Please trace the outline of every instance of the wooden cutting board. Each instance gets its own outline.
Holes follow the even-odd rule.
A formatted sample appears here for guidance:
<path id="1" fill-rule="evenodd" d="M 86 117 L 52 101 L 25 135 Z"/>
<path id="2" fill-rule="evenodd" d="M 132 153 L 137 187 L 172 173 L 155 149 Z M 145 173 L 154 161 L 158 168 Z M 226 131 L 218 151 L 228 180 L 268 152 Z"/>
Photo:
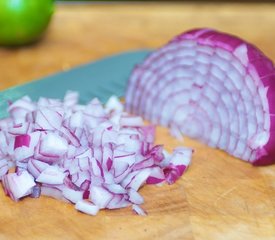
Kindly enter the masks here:
<path id="1" fill-rule="evenodd" d="M 272 189 L 275 178 L 275 166 L 257 168 L 237 159 L 232 158 L 225 153 L 205 146 L 193 140 L 186 138 L 182 142 L 171 137 L 167 129 L 158 126 L 156 144 L 164 144 L 169 152 L 175 147 L 183 145 L 192 147 L 195 151 L 191 166 L 184 176 L 175 185 L 153 186 L 145 186 L 140 190 L 145 199 L 144 209 L 149 213 L 147 217 L 136 216 L 130 209 L 112 210 L 104 210 L 94 217 L 77 212 L 72 205 L 45 197 L 37 199 L 26 198 L 17 203 L 13 202 L 0 191 L 0 236 L 4 239 L 81 239 L 85 238 L 98 239 L 216 239 L 223 237 L 230 239 L 243 239 L 247 237 L 254 239 L 275 239 L 275 211 L 274 207 L 275 199 L 274 190 Z M 13 100 L 26 94 L 34 98 L 39 96 L 56 97 L 61 97 L 66 90 L 76 90 L 80 92 L 82 98 L 87 99 L 93 96 L 97 96 L 101 99 L 107 99 L 111 94 L 122 95 L 131 69 L 147 55 L 149 51 L 137 51 L 118 55 L 45 78 L 39 81 L 6 90 L 0 94 L 1 104 L 0 115 L 4 115 L 4 102 L 9 99 Z M 106 78 L 106 69 L 114 73 Z"/>
<path id="2" fill-rule="evenodd" d="M 145 186 L 139 191 L 145 198 L 144 209 L 148 212 L 148 216 L 144 217 L 135 215 L 130 208 L 117 210 L 101 210 L 97 216 L 89 216 L 76 211 L 73 205 L 45 197 L 34 199 L 27 198 L 17 203 L 13 202 L 0 191 L 0 239 L 143 239 L 264 239 L 274 239 L 275 228 L 274 209 L 274 194 L 275 166 L 260 168 L 255 168 L 244 162 L 233 158 L 218 150 L 211 149 L 193 140 L 185 138 L 184 142 L 176 140 L 169 135 L 167 129 L 159 127 L 157 133 L 157 143 L 164 143 L 168 151 L 177 146 L 183 145 L 193 147 L 195 151 L 191 166 L 181 179 L 173 185 L 153 186 Z"/>
<path id="3" fill-rule="evenodd" d="M 130 209 L 108 210 L 101 211 L 97 216 L 93 217 L 75 211 L 72 205 L 48 198 L 32 199 L 28 198 L 16 203 L 7 198 L 0 188 L 0 239 L 69 239 L 170 239 L 218 240 L 223 239 L 237 240 L 242 239 L 275 239 L 275 166 L 256 168 L 244 162 L 233 158 L 218 150 L 211 149 L 186 137 L 182 143 L 170 137 L 166 129 L 158 127 L 157 142 L 162 143 L 169 149 L 183 144 L 193 147 L 195 151 L 191 166 L 184 176 L 174 185 L 161 187 L 145 186 L 140 191 L 145 198 L 144 208 L 148 213 L 147 217 L 136 216 Z M 210 4 L 206 3 L 196 4 L 164 3 L 140 4 L 58 6 L 51 26 L 43 41 L 38 44 L 19 49 L 0 49 L 0 89 L 2 90 L 19 83 L 25 83 L 33 79 L 108 55 L 125 50 L 160 46 L 176 34 L 189 28 L 205 26 L 216 28 L 236 34 L 256 44 L 275 61 L 274 41 L 275 37 L 275 4 Z"/>

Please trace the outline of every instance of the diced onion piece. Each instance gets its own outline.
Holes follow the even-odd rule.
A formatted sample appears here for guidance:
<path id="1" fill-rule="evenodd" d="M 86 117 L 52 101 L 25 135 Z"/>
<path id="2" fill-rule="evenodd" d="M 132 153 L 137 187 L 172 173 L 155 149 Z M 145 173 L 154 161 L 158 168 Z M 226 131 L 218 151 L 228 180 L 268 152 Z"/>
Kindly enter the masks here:
<path id="1" fill-rule="evenodd" d="M 8 173 L 9 168 L 8 163 L 9 162 L 5 159 L 0 159 L 0 181 L 2 177 L 3 176 Z"/>
<path id="2" fill-rule="evenodd" d="M 58 135 L 54 133 L 49 133 L 45 136 L 44 136 L 41 142 L 40 150 L 40 154 L 51 157 L 59 157 L 66 153 L 68 149 L 68 144 L 66 140 Z"/>
<path id="3" fill-rule="evenodd" d="M 137 214 L 141 216 L 146 216 L 147 214 L 139 205 L 133 204 L 132 207 L 133 211 Z"/>
<path id="4" fill-rule="evenodd" d="M 33 159 L 29 159 L 28 163 L 27 164 L 27 168 L 29 172 L 30 173 L 34 176 L 32 177 L 38 178 L 38 177 L 44 169 L 45 170 L 48 166 L 49 168 L 49 164 L 46 163 L 38 160 Z"/>
<path id="5" fill-rule="evenodd" d="M 162 168 L 158 167 L 155 167 L 151 169 L 151 172 L 149 176 L 146 181 L 147 184 L 159 184 L 163 182 L 164 180 L 165 182 L 165 175 Z"/>
<path id="6" fill-rule="evenodd" d="M 90 191 L 90 200 L 97 206 L 102 209 L 103 208 L 105 208 L 111 200 L 113 198 L 114 194 L 113 194 L 107 190 L 102 187 L 98 186 L 91 186 Z"/>
<path id="7" fill-rule="evenodd" d="M 129 201 L 133 203 L 134 204 L 139 204 L 137 205 L 144 203 L 144 200 L 142 196 L 135 190 L 130 188 L 128 192 L 129 194 Z"/>
<path id="8" fill-rule="evenodd" d="M 36 181 L 39 182 L 49 184 L 63 184 L 65 176 L 65 173 L 61 171 L 61 169 L 56 166 L 47 166 L 49 167 L 45 168 L 37 178 Z"/>
<path id="9" fill-rule="evenodd" d="M 27 97 L 15 103 L 22 108 L 16 111 L 16 107 L 10 107 L 11 117 L 0 121 L 0 178 L 5 192 L 15 201 L 27 195 L 34 198 L 42 196 L 47 196 L 67 202 L 74 203 L 76 209 L 88 214 L 95 215 L 101 209 L 114 209 L 127 207 L 134 203 L 133 209 L 144 216 L 145 212 L 137 206 L 145 201 L 138 191 L 145 183 L 156 184 L 166 181 L 170 183 L 167 176 L 168 168 L 175 168 L 177 172 L 176 180 L 184 172 L 177 169 L 186 163 L 186 155 L 177 152 L 177 156 L 164 154 L 162 145 L 154 145 L 155 133 L 155 126 L 145 126 L 141 117 L 132 116 L 123 111 L 123 105 L 119 102 L 118 98 L 113 96 L 107 103 L 106 108 L 95 98 L 86 105 L 77 104 L 78 94 L 70 91 L 64 98 L 63 102 L 58 99 L 39 98 L 38 102 L 33 102 Z M 15 173 L 7 173 L 12 166 L 16 166 Z M 26 110 L 22 104 L 27 101 Z"/>
<path id="10" fill-rule="evenodd" d="M 59 200 L 66 202 L 70 202 L 65 198 L 64 197 L 61 190 L 53 186 L 42 186 L 41 189 L 41 195 L 46 196 Z"/>
<path id="11" fill-rule="evenodd" d="M 91 215 L 96 215 L 98 213 L 99 209 L 99 207 L 93 204 L 83 200 L 81 200 L 77 202 L 75 206 L 76 209 L 84 213 Z"/>
<path id="12" fill-rule="evenodd" d="M 120 101 L 117 96 L 111 96 L 108 100 L 106 104 L 105 103 L 105 108 L 108 113 L 111 113 L 113 111 L 118 112 L 120 112 L 118 113 L 123 112 L 123 105 Z"/>
<path id="13" fill-rule="evenodd" d="M 62 191 L 63 196 L 70 201 L 74 203 L 76 203 L 81 200 L 83 199 L 83 191 L 76 191 L 70 188 L 66 187 L 64 187 Z"/>
<path id="14" fill-rule="evenodd" d="M 32 191 L 30 195 L 31 198 L 39 198 L 41 194 L 41 188 L 37 183 L 32 189 Z"/>
<path id="15" fill-rule="evenodd" d="M 9 174 L 3 176 L 2 179 L 2 183 L 6 193 L 8 195 L 15 201 L 17 201 L 21 198 L 27 195 L 31 194 L 32 189 L 35 185 L 34 179 L 27 171 L 23 171 L 19 174 L 13 173 L 7 173 Z"/>
<path id="16" fill-rule="evenodd" d="M 26 134 L 22 134 L 24 135 L 19 135 L 15 137 L 14 148 L 15 149 L 19 147 L 20 147 L 24 146 L 29 147 L 31 138 L 30 135 Z"/>

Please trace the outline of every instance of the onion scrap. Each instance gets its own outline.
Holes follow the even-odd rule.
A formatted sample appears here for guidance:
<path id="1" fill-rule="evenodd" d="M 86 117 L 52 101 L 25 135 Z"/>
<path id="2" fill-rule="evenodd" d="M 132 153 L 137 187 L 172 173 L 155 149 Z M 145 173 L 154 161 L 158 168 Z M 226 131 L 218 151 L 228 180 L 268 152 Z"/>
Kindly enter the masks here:
<path id="1" fill-rule="evenodd" d="M 261 51 L 251 44 L 235 36 L 210 29 L 196 29 L 181 34 L 172 39 L 169 43 L 150 54 L 142 63 L 135 67 L 129 80 L 126 95 L 126 110 L 135 114 L 140 115 L 154 123 L 170 127 L 172 136 L 180 137 L 186 135 L 199 140 L 212 147 L 221 149 L 238 158 L 250 162 L 254 165 L 266 165 L 275 163 L 275 75 L 273 63 Z"/>
<path id="2" fill-rule="evenodd" d="M 190 163 L 192 153 L 192 149 L 183 147 L 176 148 L 172 154 L 164 154 L 163 145 L 154 145 L 155 135 L 155 125 L 145 125 L 141 117 L 132 116 L 123 111 L 123 106 L 117 97 L 112 96 L 104 107 L 96 98 L 85 105 L 78 104 L 78 93 L 68 91 L 63 100 L 57 99 L 40 98 L 36 103 L 27 96 L 23 97 L 12 103 L 8 107 L 9 117 L 0 120 L 0 177 L 5 193 L 15 201 L 27 196 L 38 198 L 41 194 L 75 204 L 75 208 L 80 211 L 95 216 L 100 209 L 116 209 L 131 206 L 135 213 L 142 215 L 146 213 L 140 206 L 145 200 L 137 191 L 145 184 L 158 184 L 166 182 L 171 185 L 183 174 Z M 15 166 L 15 173 L 9 170 Z"/>

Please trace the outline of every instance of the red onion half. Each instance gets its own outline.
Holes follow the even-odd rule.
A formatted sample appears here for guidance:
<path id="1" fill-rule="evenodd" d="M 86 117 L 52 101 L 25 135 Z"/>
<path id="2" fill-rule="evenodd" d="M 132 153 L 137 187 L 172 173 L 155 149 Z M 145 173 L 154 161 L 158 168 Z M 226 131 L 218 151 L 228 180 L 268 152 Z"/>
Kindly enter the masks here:
<path id="1" fill-rule="evenodd" d="M 114 209 L 126 207 L 131 205 L 134 212 L 141 215 L 146 215 L 140 206 L 144 201 L 138 190 L 145 184 L 173 183 L 186 171 L 191 159 L 192 149 L 182 147 L 176 148 L 172 154 L 164 154 L 163 145 L 154 145 L 155 133 L 155 125 L 145 126 L 142 117 L 132 116 L 123 111 L 123 106 L 115 96 L 111 97 L 104 107 L 96 98 L 85 105 L 78 105 L 78 94 L 74 92 L 68 92 L 63 100 L 41 98 L 35 103 L 28 97 L 24 97 L 11 104 L 8 110 L 11 116 L 0 121 L 0 177 L 5 193 L 16 201 L 26 196 L 38 198 L 40 195 L 49 196 L 67 202 L 75 203 L 75 208 L 80 211 L 95 216 L 100 209 Z M 8 172 L 10 168 L 15 166 L 15 173 Z"/>
<path id="2" fill-rule="evenodd" d="M 128 83 L 126 95 L 126 110 L 142 116 L 155 123 L 170 127 L 171 133 L 175 136 L 186 135 L 199 140 L 213 147 L 221 149 L 236 157 L 256 165 L 266 165 L 275 163 L 275 73 L 273 63 L 256 47 L 235 36 L 209 29 L 196 29 L 182 34 L 176 37 L 166 45 L 149 55 L 145 61 L 134 69 Z"/>

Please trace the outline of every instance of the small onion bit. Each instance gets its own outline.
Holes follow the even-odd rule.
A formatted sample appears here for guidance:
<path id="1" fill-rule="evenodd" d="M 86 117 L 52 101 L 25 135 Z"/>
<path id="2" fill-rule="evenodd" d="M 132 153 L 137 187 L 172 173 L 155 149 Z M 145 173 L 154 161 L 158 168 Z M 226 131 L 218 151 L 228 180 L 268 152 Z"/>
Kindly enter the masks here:
<path id="1" fill-rule="evenodd" d="M 154 123 L 169 127 L 172 135 L 178 138 L 184 135 L 200 140 L 212 147 L 221 149 L 238 158 L 249 162 L 255 165 L 266 165 L 275 163 L 275 110 L 274 106 L 275 98 L 275 73 L 273 63 L 258 48 L 235 36 L 209 29 L 194 29 L 177 36 L 164 46 L 150 54 L 143 62 L 134 69 L 129 79 L 125 99 L 126 110 L 134 114 L 140 115 Z"/>
<path id="2" fill-rule="evenodd" d="M 192 156 L 189 148 L 176 148 L 171 155 L 165 152 L 162 145 L 154 145 L 155 135 L 155 125 L 145 125 L 141 117 L 132 116 L 123 111 L 123 106 L 117 97 L 112 96 L 104 107 L 97 98 L 84 105 L 78 104 L 78 93 L 69 91 L 64 97 L 64 101 L 57 99 L 40 98 L 37 102 L 32 102 L 29 97 L 24 97 L 9 105 L 9 111 L 13 113 L 6 119 L 2 119 L 0 123 L 0 176 L 5 193 L 15 201 L 26 196 L 37 198 L 41 196 L 48 196 L 56 199 L 74 204 L 77 210 L 90 215 L 96 215 L 100 209 L 114 209 L 132 206 L 133 211 L 140 215 L 146 215 L 145 211 L 139 206 L 145 201 L 138 191 L 144 184 L 152 184 L 173 183 L 182 175 L 189 164 Z M 15 167 L 15 173 L 9 173 L 10 167 Z"/>
<path id="3" fill-rule="evenodd" d="M 22 171 L 20 174 L 14 173 L 9 173 L 3 176 L 2 179 L 2 184 L 6 195 L 10 196 L 12 200 L 17 201 L 21 198 L 25 196 L 31 195 L 33 187 L 37 184 L 35 184 L 33 176 L 31 175 L 26 171 Z"/>
<path id="4" fill-rule="evenodd" d="M 139 205 L 133 204 L 132 206 L 132 210 L 137 214 L 141 216 L 146 216 L 147 214 L 147 212 L 142 209 Z"/>

